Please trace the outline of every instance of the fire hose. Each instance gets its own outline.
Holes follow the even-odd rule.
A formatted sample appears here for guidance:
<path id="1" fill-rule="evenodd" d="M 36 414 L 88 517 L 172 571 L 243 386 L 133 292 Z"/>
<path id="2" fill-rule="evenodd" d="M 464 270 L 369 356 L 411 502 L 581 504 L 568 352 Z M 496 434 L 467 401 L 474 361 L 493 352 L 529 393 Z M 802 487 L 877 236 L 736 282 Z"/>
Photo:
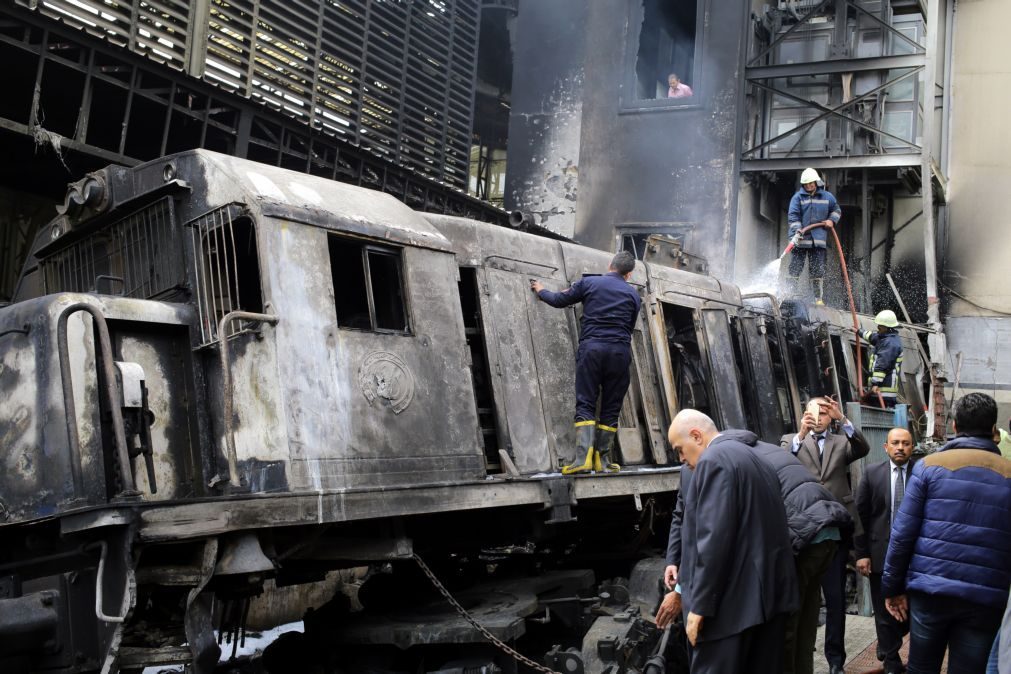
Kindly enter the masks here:
<path id="1" fill-rule="evenodd" d="M 840 241 L 834 227 L 829 228 L 835 243 L 847 292 L 848 298 L 856 339 L 857 381 L 858 397 L 862 401 L 864 397 L 862 365 L 861 333 L 846 262 Z M 886 409 L 885 401 L 879 391 L 877 395 L 880 408 Z"/>

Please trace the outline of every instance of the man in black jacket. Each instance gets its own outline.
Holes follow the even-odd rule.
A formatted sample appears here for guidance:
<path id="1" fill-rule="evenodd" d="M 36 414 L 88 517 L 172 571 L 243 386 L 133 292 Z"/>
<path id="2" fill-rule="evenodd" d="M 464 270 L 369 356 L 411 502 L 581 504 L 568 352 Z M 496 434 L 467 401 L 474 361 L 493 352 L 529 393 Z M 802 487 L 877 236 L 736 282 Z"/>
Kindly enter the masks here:
<path id="1" fill-rule="evenodd" d="M 811 674 L 813 670 L 813 654 L 817 628 L 817 616 L 820 603 L 820 581 L 834 555 L 842 533 L 852 529 L 853 521 L 845 507 L 824 487 L 818 483 L 799 460 L 774 445 L 762 442 L 750 431 L 727 430 L 720 435 L 741 442 L 764 460 L 776 471 L 785 508 L 796 565 L 801 607 L 787 618 L 782 668 L 784 674 Z M 681 597 L 675 585 L 681 560 L 681 529 L 684 511 L 684 493 L 690 489 L 692 470 L 682 467 L 681 484 L 669 534 L 665 583 L 670 592 L 666 597 L 657 618 L 658 627 L 664 628 L 673 618 L 673 611 L 680 611 Z"/>
<path id="2" fill-rule="evenodd" d="M 750 672 L 781 673 L 783 636 L 787 615 L 799 607 L 791 541 L 779 480 L 774 469 L 731 432 L 720 434 L 709 417 L 695 410 L 681 410 L 670 427 L 669 441 L 693 473 L 684 495 L 680 582 L 683 594 L 686 633 L 692 646 L 692 674 Z"/>
<path id="3" fill-rule="evenodd" d="M 894 312 L 890 310 L 883 310 L 876 315 L 874 321 L 877 326 L 877 332 L 863 331 L 862 336 L 871 346 L 870 359 L 868 371 L 867 394 L 870 405 L 875 406 L 883 402 L 886 407 L 893 408 L 896 404 L 902 368 L 903 350 L 900 336 L 897 331 L 898 321 Z"/>
<path id="4" fill-rule="evenodd" d="M 856 492 L 856 504 L 864 532 L 855 538 L 856 566 L 858 572 L 869 578 L 878 644 L 877 654 L 886 674 L 899 673 L 905 670 L 899 654 L 903 639 L 909 630 L 908 621 L 899 622 L 886 610 L 881 590 L 881 576 L 890 537 L 892 520 L 903 497 L 905 484 L 911 474 L 913 439 L 909 431 L 903 428 L 894 428 L 889 431 L 884 448 L 890 460 L 867 466 Z"/>
<path id="5" fill-rule="evenodd" d="M 724 435 L 739 440 L 774 468 L 779 480 L 794 552 L 800 597 L 800 608 L 787 618 L 783 668 L 783 674 L 813 674 L 813 657 L 821 595 L 821 580 L 833 559 L 840 541 L 853 528 L 853 521 L 846 507 L 812 476 L 808 470 L 796 457 L 777 446 L 758 441 L 757 435 L 748 431 L 726 431 Z"/>

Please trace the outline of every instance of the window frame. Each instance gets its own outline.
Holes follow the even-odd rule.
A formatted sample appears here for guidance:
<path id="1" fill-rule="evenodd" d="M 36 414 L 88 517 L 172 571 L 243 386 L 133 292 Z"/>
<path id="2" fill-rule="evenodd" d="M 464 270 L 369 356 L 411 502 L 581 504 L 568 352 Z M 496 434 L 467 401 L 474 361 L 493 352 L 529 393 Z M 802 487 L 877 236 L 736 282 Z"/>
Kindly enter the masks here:
<path id="1" fill-rule="evenodd" d="M 614 252 L 622 250 L 624 236 L 659 234 L 682 239 L 685 249 L 690 246 L 694 237 L 694 233 L 697 227 L 697 223 L 685 221 L 677 222 L 630 222 L 617 224 L 614 228 Z M 631 250 L 634 256 L 640 261 L 644 258 L 639 256 L 637 250 Z"/>
<path id="2" fill-rule="evenodd" d="M 687 99 L 680 98 L 638 99 L 636 95 L 637 85 L 636 67 L 646 0 L 631 2 L 628 10 L 624 64 L 624 69 L 619 96 L 619 114 L 699 109 L 703 106 L 702 95 L 704 85 L 702 75 L 704 32 L 704 21 L 710 7 L 710 0 L 695 0 L 696 6 L 695 38 L 692 71 L 692 85 L 693 95 Z"/>
<path id="3" fill-rule="evenodd" d="M 201 338 L 200 347 L 205 347 L 224 341 L 244 331 L 233 322 L 230 334 L 218 335 L 218 322 L 231 311 L 247 311 L 258 309 L 252 313 L 262 313 L 269 302 L 260 245 L 260 221 L 245 203 L 233 202 L 213 209 L 185 223 L 185 227 L 191 233 L 184 245 L 193 267 L 186 272 L 190 275 L 191 295 L 190 302 L 196 306 L 199 318 Z M 236 298 L 241 300 L 238 263 L 235 253 L 235 224 L 247 220 L 254 243 L 250 259 L 254 259 L 256 264 L 256 280 L 259 293 L 259 305 L 252 307 L 241 302 L 227 311 L 222 311 L 213 289 L 221 287 L 220 268 L 225 267 L 225 285 L 229 286 L 229 301 L 231 283 L 236 284 Z M 224 259 L 224 265 L 210 265 L 208 258 L 210 249 L 208 244 L 223 241 L 226 226 L 233 250 L 232 262 L 236 268 L 230 270 L 228 257 Z M 217 285 L 213 277 L 215 270 L 219 271 Z"/>
<path id="4" fill-rule="evenodd" d="M 413 327 L 414 323 L 409 296 L 409 286 L 405 269 L 403 247 L 381 245 L 353 237 L 331 232 L 328 236 L 358 245 L 360 249 L 366 294 L 366 300 L 370 323 L 369 329 L 342 325 L 337 315 L 337 307 L 335 301 L 335 314 L 338 329 L 354 331 L 405 336 L 413 336 Z M 403 313 L 405 326 L 402 330 L 378 327 L 370 261 L 370 252 L 394 258 L 397 266 L 400 293 L 403 304 Z M 333 286 L 333 257 L 329 255 L 331 267 L 331 283 Z M 333 287 L 334 294 L 340 291 L 337 287 Z"/>

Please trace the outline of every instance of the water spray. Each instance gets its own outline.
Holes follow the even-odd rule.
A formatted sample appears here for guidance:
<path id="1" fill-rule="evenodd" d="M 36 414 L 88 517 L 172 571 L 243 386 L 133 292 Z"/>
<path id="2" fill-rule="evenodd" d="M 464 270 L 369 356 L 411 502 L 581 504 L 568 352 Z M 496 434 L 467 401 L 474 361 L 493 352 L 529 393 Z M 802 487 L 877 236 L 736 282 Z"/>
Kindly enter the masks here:
<path id="1" fill-rule="evenodd" d="M 848 298 L 856 338 L 857 382 L 858 395 L 860 400 L 864 399 L 861 335 L 852 289 L 847 266 L 840 241 L 834 227 L 828 228 L 831 233 L 836 246 Z M 802 234 L 798 231 L 791 240 L 780 257 L 781 259 L 791 252 L 801 240 Z M 882 394 L 878 393 L 879 403 L 882 409 L 886 408 Z"/>

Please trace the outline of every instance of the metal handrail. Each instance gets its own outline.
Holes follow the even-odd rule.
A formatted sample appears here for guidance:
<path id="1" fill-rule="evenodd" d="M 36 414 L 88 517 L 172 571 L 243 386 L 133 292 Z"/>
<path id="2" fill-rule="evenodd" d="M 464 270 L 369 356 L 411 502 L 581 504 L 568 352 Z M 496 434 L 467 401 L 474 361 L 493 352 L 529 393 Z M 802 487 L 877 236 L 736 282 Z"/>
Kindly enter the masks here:
<path id="1" fill-rule="evenodd" d="M 278 316 L 244 311 L 231 311 L 220 320 L 217 333 L 220 344 L 220 362 L 222 373 L 223 401 L 223 421 L 230 486 L 235 487 L 241 486 L 238 474 L 237 459 L 232 422 L 233 409 L 232 384 L 230 365 L 230 358 L 226 330 L 230 323 L 239 320 L 275 325 L 279 320 Z"/>
<path id="2" fill-rule="evenodd" d="M 124 421 L 119 399 L 116 394 L 116 376 L 110 337 L 106 319 L 99 309 L 89 303 L 77 302 L 66 307 L 58 317 L 57 334 L 60 368 L 71 458 L 71 469 L 75 498 L 83 498 L 82 462 L 69 354 L 67 327 L 69 316 L 80 311 L 90 313 L 98 332 L 105 391 L 112 418 L 116 449 L 116 456 L 124 489 L 118 493 L 117 497 L 133 497 L 140 494 L 136 489 L 126 438 Z"/>

